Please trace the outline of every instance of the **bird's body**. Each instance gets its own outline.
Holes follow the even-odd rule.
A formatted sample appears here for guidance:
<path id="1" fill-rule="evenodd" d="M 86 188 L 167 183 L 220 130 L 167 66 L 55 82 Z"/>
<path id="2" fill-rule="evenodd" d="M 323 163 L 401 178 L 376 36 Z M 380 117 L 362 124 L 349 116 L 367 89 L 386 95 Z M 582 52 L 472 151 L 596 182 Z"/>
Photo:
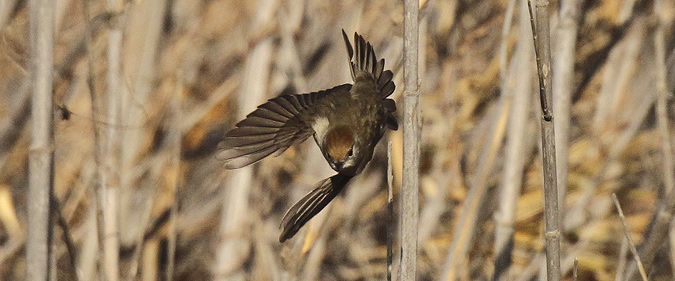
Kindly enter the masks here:
<path id="1" fill-rule="evenodd" d="M 373 84 L 372 90 L 354 86 L 348 91 L 342 91 L 336 92 L 320 100 L 314 113 L 312 127 L 314 131 L 314 139 L 326 157 L 331 154 L 327 150 L 329 146 L 322 145 L 331 132 L 339 136 L 343 136 L 347 139 L 350 130 L 352 135 L 357 136 L 353 142 L 372 142 L 367 144 L 362 144 L 358 146 L 375 146 L 385 132 L 387 112 Z M 359 174 L 372 157 L 373 150 L 364 150 L 360 160 L 355 161 L 361 165 L 346 170 L 333 168 L 342 173 L 353 175 Z M 327 139 L 334 139 L 340 143 L 340 137 Z M 341 144 L 349 144 L 348 139 Z"/>
<path id="2" fill-rule="evenodd" d="M 387 98 L 394 90 L 393 75 L 391 71 L 384 71 L 384 60 L 377 61 L 372 46 L 356 33 L 354 37 L 356 54 L 343 30 L 343 36 L 347 47 L 353 84 L 345 84 L 326 90 L 307 94 L 291 95 L 283 95 L 272 99 L 261 105 L 227 133 L 219 157 L 225 161 L 225 167 L 231 169 L 242 167 L 253 163 L 273 153 L 281 153 L 292 145 L 299 143 L 312 135 L 329 164 L 338 174 L 322 181 L 312 191 L 291 207 L 282 221 L 283 230 L 280 239 L 281 243 L 293 236 L 305 223 L 325 207 L 344 187 L 352 177 L 358 175 L 372 158 L 375 146 L 384 134 L 387 128 L 396 130 L 398 126 L 393 114 L 396 109 L 394 101 Z"/>

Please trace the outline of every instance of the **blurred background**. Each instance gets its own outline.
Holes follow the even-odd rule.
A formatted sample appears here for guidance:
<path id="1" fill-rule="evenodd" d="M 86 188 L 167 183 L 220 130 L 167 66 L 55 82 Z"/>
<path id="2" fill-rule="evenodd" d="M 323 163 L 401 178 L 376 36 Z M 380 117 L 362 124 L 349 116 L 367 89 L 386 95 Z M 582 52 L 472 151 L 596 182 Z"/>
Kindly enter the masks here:
<path id="1" fill-rule="evenodd" d="M 387 133 L 366 171 L 352 181 L 345 191 L 293 238 L 282 245 L 277 241 L 284 212 L 317 182 L 333 174 L 312 140 L 246 168 L 227 172 L 213 155 L 225 132 L 259 104 L 277 95 L 311 92 L 350 82 L 346 52 L 340 31 L 361 33 L 395 74 L 397 102 L 402 94 L 403 1 L 179 0 L 129 0 L 110 10 L 105 1 L 56 0 L 54 95 L 55 172 L 54 187 L 62 217 L 73 243 L 74 259 L 69 257 L 62 227 L 54 226 L 54 258 L 58 280 L 92 280 L 100 278 L 104 267 L 95 193 L 105 174 L 118 199 L 115 211 L 121 280 L 384 280 L 386 275 L 387 231 L 399 231 L 387 218 L 387 142 L 391 141 L 395 196 L 400 188 L 402 155 L 401 131 Z M 544 280 L 543 198 L 538 88 L 532 36 L 526 2 L 511 0 L 429 0 L 420 2 L 420 84 L 422 124 L 418 277 L 427 280 Z M 675 228 L 663 223 L 652 222 L 659 208 L 668 205 L 672 179 L 675 103 L 671 102 L 675 79 L 674 33 L 675 2 L 659 0 L 582 0 L 550 2 L 554 81 L 554 105 L 560 188 L 564 191 L 562 253 L 564 276 L 570 281 L 573 259 L 578 258 L 579 280 L 631 280 L 634 269 L 621 224 L 610 195 L 616 193 L 624 211 L 629 231 L 642 254 L 651 280 L 675 280 Z M 0 7 L 0 280 L 23 280 L 25 273 L 25 245 L 30 134 L 30 46 L 28 0 L 2 0 Z M 645 241 L 654 225 L 668 226 L 652 251 Z M 119 141 L 103 157 L 97 153 L 98 146 L 113 138 Z M 115 64 L 120 66 L 118 79 L 109 73 Z M 113 38 L 121 32 L 121 45 Z"/>

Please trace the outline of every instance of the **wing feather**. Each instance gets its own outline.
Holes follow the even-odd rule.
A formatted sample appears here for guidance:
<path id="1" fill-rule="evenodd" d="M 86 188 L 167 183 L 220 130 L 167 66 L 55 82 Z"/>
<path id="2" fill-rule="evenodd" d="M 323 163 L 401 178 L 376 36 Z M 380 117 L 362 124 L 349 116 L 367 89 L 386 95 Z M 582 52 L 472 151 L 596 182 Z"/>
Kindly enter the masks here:
<path id="1" fill-rule="evenodd" d="M 313 106 L 316 102 L 325 96 L 339 92 L 348 92 L 351 88 L 351 84 L 345 84 L 326 90 L 312 93 L 292 95 L 285 95 L 274 98 L 261 105 L 243 120 L 237 123 L 235 128 L 226 133 L 225 140 L 221 143 L 217 158 L 224 160 L 226 169 L 234 169 L 249 165 L 258 161 L 267 156 L 276 152 L 281 153 L 292 145 L 302 142 L 314 133 L 312 127 L 310 114 Z"/>

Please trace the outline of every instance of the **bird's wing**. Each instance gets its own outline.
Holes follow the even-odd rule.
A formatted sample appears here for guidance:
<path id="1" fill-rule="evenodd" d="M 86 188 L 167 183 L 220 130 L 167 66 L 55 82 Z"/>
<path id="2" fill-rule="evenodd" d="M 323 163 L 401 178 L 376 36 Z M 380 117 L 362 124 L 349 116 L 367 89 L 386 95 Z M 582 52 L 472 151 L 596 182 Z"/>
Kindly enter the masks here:
<path id="1" fill-rule="evenodd" d="M 284 216 L 281 225 L 283 229 L 279 239 L 281 243 L 294 236 L 299 230 L 303 226 L 312 218 L 322 210 L 329 202 L 333 200 L 346 185 L 352 176 L 337 174 L 329 178 L 323 180 L 316 184 L 318 186 L 306 195 L 289 209 Z"/>
<path id="2" fill-rule="evenodd" d="M 234 169 L 249 165 L 275 152 L 281 153 L 291 146 L 307 139 L 313 132 L 309 118 L 308 113 L 316 102 L 326 96 L 340 92 L 349 92 L 351 84 L 344 84 L 327 90 L 305 94 L 283 95 L 269 100 L 260 106 L 243 120 L 236 124 L 235 128 L 226 133 L 225 140 L 219 144 L 219 150 L 217 158 L 225 161 L 225 168 Z"/>
<path id="3" fill-rule="evenodd" d="M 343 38 L 346 45 L 352 78 L 356 81 L 357 76 L 364 73 L 376 84 L 382 98 L 385 98 L 392 94 L 395 88 L 395 84 L 392 80 L 393 74 L 391 70 L 384 70 L 385 60 L 381 59 L 378 61 L 371 44 L 365 40 L 362 36 L 355 33 L 354 36 L 354 48 L 351 44 L 347 35 L 344 30 L 342 30 Z"/>

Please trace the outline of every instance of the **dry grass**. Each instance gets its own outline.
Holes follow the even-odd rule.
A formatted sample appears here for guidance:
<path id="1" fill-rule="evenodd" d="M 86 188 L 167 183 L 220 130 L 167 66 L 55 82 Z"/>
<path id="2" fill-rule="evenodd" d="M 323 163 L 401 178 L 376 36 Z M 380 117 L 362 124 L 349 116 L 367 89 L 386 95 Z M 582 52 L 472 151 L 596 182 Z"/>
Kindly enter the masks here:
<path id="1" fill-rule="evenodd" d="M 83 2 L 63 0 L 56 7 L 54 99 L 55 129 L 55 191 L 77 249 L 78 274 L 83 281 L 100 277 L 94 186 L 98 186 L 93 124 L 120 134 L 119 231 L 121 280 L 154 280 L 168 274 L 179 280 L 235 280 L 384 280 L 387 267 L 387 177 L 386 138 L 365 173 L 354 179 L 344 193 L 286 244 L 278 244 L 279 224 L 285 209 L 331 172 L 312 140 L 275 158 L 266 159 L 247 170 L 225 171 L 213 155 L 226 130 L 258 103 L 279 94 L 314 91 L 350 81 L 340 30 L 363 33 L 395 73 L 396 97 L 402 109 L 403 1 L 317 1 L 157 0 L 127 1 L 121 15 L 106 13 L 106 1 L 90 1 L 93 68 L 88 68 Z M 544 242 L 542 176 L 537 106 L 522 107 L 514 103 L 529 98 L 529 105 L 537 105 L 534 56 L 523 54 L 523 41 L 518 1 L 511 16 L 507 15 L 508 1 L 429 1 L 420 10 L 420 106 L 422 115 L 418 275 L 421 280 L 438 280 L 452 260 L 456 280 L 487 280 L 495 270 L 496 249 L 503 246 L 512 226 L 512 246 L 507 248 L 509 280 L 527 280 L 540 274 Z M 665 197 L 662 139 L 656 112 L 657 90 L 654 39 L 656 21 L 651 6 L 624 7 L 632 1 L 584 1 L 575 54 L 567 155 L 567 187 L 561 263 L 565 280 L 571 280 L 574 261 L 578 257 L 578 280 L 614 280 L 621 258 L 622 227 L 609 195 L 616 192 L 638 251 L 658 203 Z M 24 1 L 5 1 L 0 11 L 0 280 L 22 280 L 25 276 L 25 247 L 30 116 L 28 11 Z M 118 124 L 110 124 L 105 114 L 110 26 L 122 25 L 120 101 L 123 106 Z M 666 79 L 674 79 L 673 1 L 661 1 L 660 28 L 665 46 Z M 673 280 L 670 248 L 665 242 L 652 260 L 642 258 L 650 280 Z M 494 243 L 503 185 L 521 189 L 512 211 L 512 223 L 501 230 L 499 246 Z M 402 173 L 402 134 L 391 132 L 394 196 L 398 196 Z M 75 278 L 59 228 L 55 232 L 58 277 L 63 281 Z M 92 117 L 87 78 L 91 71 L 101 104 L 99 116 Z M 666 81 L 671 96 L 664 109 L 669 120 L 675 120 L 675 108 L 672 98 L 674 81 Z M 526 81 L 521 81 L 519 59 L 530 60 Z M 556 45 L 556 18 L 551 22 L 553 49 Z M 558 15 L 558 2 L 552 2 L 551 15 Z M 397 273 L 398 257 L 394 246 L 394 277 Z M 672 142 L 675 125 L 668 121 Z M 529 91 L 525 97 L 513 89 Z M 183 137 L 177 148 L 177 134 Z"/>

